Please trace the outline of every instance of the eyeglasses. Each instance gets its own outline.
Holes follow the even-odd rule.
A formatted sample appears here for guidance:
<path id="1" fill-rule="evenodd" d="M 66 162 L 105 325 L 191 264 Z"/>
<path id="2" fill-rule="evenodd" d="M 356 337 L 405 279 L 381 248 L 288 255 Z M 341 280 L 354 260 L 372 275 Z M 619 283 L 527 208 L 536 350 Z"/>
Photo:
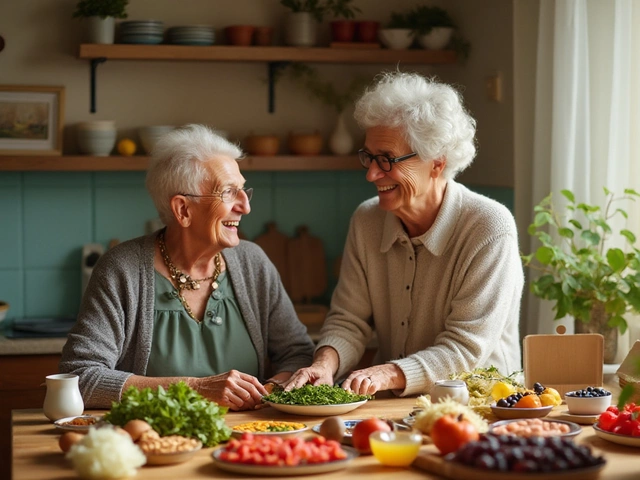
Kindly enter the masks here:
<path id="1" fill-rule="evenodd" d="M 182 194 L 181 195 L 190 197 L 203 198 L 209 198 L 213 197 L 220 198 L 224 203 L 228 203 L 232 202 L 236 199 L 239 192 L 243 190 L 246 195 L 248 201 L 251 201 L 253 192 L 253 188 L 243 188 L 229 187 L 220 192 L 213 192 L 208 195 Z"/>
<path id="2" fill-rule="evenodd" d="M 417 155 L 415 152 L 405 155 L 399 157 L 391 158 L 385 154 L 373 155 L 361 148 L 358 152 L 359 159 L 363 167 L 367 169 L 371 166 L 372 161 L 375 161 L 381 170 L 387 172 L 391 171 L 393 164 L 409 159 Z"/>

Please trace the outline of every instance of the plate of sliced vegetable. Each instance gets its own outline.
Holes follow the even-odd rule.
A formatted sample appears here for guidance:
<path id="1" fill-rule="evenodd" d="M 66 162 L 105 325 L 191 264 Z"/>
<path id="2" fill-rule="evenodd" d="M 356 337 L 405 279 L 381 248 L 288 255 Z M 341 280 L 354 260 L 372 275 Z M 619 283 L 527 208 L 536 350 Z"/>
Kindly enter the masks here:
<path id="1" fill-rule="evenodd" d="M 303 423 L 269 420 L 265 421 L 254 421 L 232 426 L 232 436 L 237 438 L 241 437 L 244 433 L 248 432 L 254 435 L 277 436 L 284 438 L 297 435 L 309 429 L 309 426 Z"/>
<path id="2" fill-rule="evenodd" d="M 275 437 L 257 436 L 250 434 L 244 434 L 240 440 L 233 439 L 225 446 L 215 450 L 212 454 L 213 463 L 219 468 L 226 471 L 253 476 L 286 476 L 315 474 L 336 471 L 346 468 L 358 454 L 354 449 L 341 446 L 338 442 L 326 440 L 322 437 L 316 437 L 308 442 L 299 437 L 285 439 L 279 442 Z M 289 451 L 286 461 L 290 464 L 285 465 L 285 460 L 280 458 L 279 450 Z M 259 450 L 262 454 L 256 455 Z"/>
<path id="3" fill-rule="evenodd" d="M 347 413 L 363 405 L 372 397 L 368 395 L 358 395 L 345 390 L 338 386 L 321 385 L 317 386 L 306 385 L 299 388 L 295 388 L 288 392 L 284 391 L 275 391 L 264 397 L 263 401 L 272 407 L 282 412 L 296 415 L 317 416 L 329 416 Z"/>

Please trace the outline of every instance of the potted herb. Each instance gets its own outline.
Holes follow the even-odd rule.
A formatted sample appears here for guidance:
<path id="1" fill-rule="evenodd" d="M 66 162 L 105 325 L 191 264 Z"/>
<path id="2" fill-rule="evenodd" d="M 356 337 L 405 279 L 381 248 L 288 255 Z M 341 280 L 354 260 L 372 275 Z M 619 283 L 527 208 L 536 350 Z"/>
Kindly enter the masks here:
<path id="1" fill-rule="evenodd" d="M 115 18 L 127 18 L 126 8 L 128 4 L 128 0 L 81 0 L 76 4 L 76 9 L 73 14 L 73 18 L 83 18 L 87 19 L 88 31 L 88 42 L 93 43 L 111 44 L 114 43 L 115 29 Z"/>
<path id="2" fill-rule="evenodd" d="M 416 7 L 407 13 L 407 16 L 410 20 L 410 25 L 416 35 L 421 46 L 426 49 L 438 50 L 442 49 L 448 45 L 452 38 L 456 25 L 452 18 L 447 11 L 442 8 L 435 6 L 422 5 Z"/>
<path id="3" fill-rule="evenodd" d="M 354 20 L 356 13 L 362 13 L 358 7 L 351 5 L 353 0 L 327 0 L 326 9 L 336 19 L 330 22 L 332 42 L 352 42 L 355 36 L 356 24 Z M 344 20 L 336 20 L 342 18 Z"/>
<path id="4" fill-rule="evenodd" d="M 307 47 L 316 45 L 317 39 L 317 24 L 322 22 L 326 11 L 326 6 L 323 0 L 280 0 L 281 5 L 291 10 L 285 21 L 285 44 L 292 46 L 303 46 Z"/>
<path id="5" fill-rule="evenodd" d="M 617 240 L 624 240 L 628 246 L 628 253 L 617 247 L 605 248 L 606 243 L 615 235 L 610 223 L 616 217 L 628 218 L 626 211 L 617 206 L 620 202 L 632 200 L 640 196 L 635 190 L 626 189 L 623 196 L 616 196 L 605 187 L 605 207 L 576 202 L 574 195 L 569 189 L 560 191 L 567 201 L 565 209 L 569 218 L 564 218 L 553 203 L 551 194 L 543 199 L 535 208 L 535 220 L 529 227 L 529 234 L 537 237 L 542 244 L 535 252 L 522 257 L 524 265 L 538 271 L 542 275 L 531 282 L 531 290 L 537 296 L 554 302 L 555 320 L 569 315 L 575 318 L 576 333 L 601 333 L 605 338 L 605 363 L 613 363 L 617 349 L 617 330 L 624 334 L 628 326 L 624 316 L 630 312 L 640 313 L 640 250 L 634 246 L 637 237 L 627 229 L 618 230 Z"/>
<path id="6" fill-rule="evenodd" d="M 413 30 L 413 25 L 407 14 L 395 12 L 392 12 L 387 26 L 379 31 L 379 39 L 386 48 L 400 50 L 409 48 L 413 42 L 415 37 Z"/>

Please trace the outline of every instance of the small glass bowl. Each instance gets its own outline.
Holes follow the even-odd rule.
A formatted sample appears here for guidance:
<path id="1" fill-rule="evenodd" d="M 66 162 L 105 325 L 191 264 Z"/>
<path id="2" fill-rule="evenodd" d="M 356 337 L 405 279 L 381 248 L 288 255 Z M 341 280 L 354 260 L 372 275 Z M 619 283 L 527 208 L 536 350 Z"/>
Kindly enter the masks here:
<path id="1" fill-rule="evenodd" d="M 408 466 L 414 461 L 418 454 L 422 441 L 422 435 L 415 431 L 376 431 L 369 436 L 370 446 L 373 454 L 380 463 L 387 466 Z"/>

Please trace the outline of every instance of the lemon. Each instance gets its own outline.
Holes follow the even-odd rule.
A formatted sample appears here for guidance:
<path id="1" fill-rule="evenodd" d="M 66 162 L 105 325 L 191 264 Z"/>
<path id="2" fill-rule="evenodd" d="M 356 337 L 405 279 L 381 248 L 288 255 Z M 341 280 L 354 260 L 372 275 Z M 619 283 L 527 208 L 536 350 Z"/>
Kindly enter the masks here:
<path id="1" fill-rule="evenodd" d="M 491 393 L 492 398 L 497 402 L 499 400 L 509 396 L 509 395 L 514 394 L 516 390 L 514 386 L 505 382 L 497 382 L 493 387 Z"/>
<path id="2" fill-rule="evenodd" d="M 117 150 L 120 155 L 125 156 L 131 156 L 135 154 L 136 150 L 136 143 L 132 140 L 127 138 L 123 138 L 118 142 L 117 146 Z"/>
<path id="3" fill-rule="evenodd" d="M 540 396 L 541 396 L 541 401 L 543 395 L 548 395 L 553 398 L 554 403 L 551 403 L 555 406 L 563 404 L 562 403 L 562 398 L 558 391 L 556 389 L 552 388 L 545 388 L 545 389 Z"/>

